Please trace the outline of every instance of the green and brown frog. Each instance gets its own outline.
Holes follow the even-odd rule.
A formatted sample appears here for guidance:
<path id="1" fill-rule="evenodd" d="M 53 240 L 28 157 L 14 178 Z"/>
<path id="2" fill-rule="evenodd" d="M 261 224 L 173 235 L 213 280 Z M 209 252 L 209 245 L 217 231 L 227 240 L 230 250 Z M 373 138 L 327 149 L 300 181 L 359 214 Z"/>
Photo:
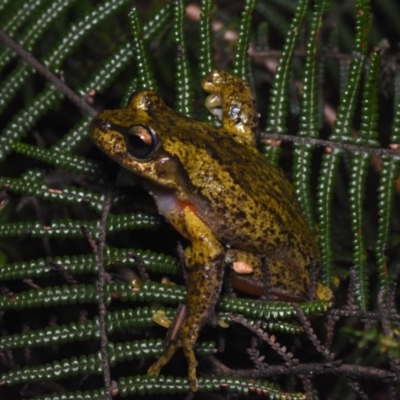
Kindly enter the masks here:
<path id="1" fill-rule="evenodd" d="M 181 329 L 179 341 L 171 343 L 163 356 L 150 367 L 148 374 L 156 376 L 180 346 L 188 360 L 190 388 L 197 391 L 196 361 L 193 349 L 202 326 L 212 314 L 220 292 L 226 265 L 233 265 L 236 286 L 243 290 L 263 287 L 260 256 L 266 255 L 270 275 L 271 291 L 282 298 L 301 301 L 307 299 L 310 280 L 309 269 L 313 260 L 319 265 L 319 252 L 313 236 L 302 213 L 290 183 L 256 148 L 258 116 L 253 95 L 248 83 L 225 72 L 214 70 L 202 82 L 203 89 L 209 93 L 206 104 L 210 111 L 219 117 L 222 123 L 220 128 L 183 116 L 167 106 L 155 90 L 144 90 L 134 93 L 127 108 L 102 111 L 91 123 L 90 135 L 98 147 L 120 164 L 140 177 L 144 185 L 154 198 L 159 212 L 181 234 L 191 242 L 184 252 L 184 260 L 189 273 L 187 293 L 187 313 Z M 317 283 L 316 298 L 331 300 L 331 290 Z"/>

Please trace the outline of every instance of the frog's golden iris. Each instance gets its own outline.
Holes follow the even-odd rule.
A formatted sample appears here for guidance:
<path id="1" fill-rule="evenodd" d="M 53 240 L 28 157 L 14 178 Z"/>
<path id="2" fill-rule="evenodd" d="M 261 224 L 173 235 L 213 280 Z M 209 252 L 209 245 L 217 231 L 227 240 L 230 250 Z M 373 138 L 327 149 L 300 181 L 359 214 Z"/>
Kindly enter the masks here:
<path id="1" fill-rule="evenodd" d="M 212 113 L 221 117 L 223 127 L 219 128 L 186 117 L 167 107 L 156 91 L 146 90 L 134 93 L 127 108 L 102 111 L 91 124 L 90 134 L 96 145 L 121 165 L 143 178 L 143 184 L 154 197 L 159 211 L 191 244 L 184 252 L 184 260 L 189 272 L 187 303 L 188 309 L 177 343 L 171 343 L 166 352 L 149 370 L 149 374 L 156 375 L 170 359 L 178 347 L 182 347 L 188 362 L 190 387 L 193 391 L 197 390 L 196 361 L 193 350 L 201 327 L 213 311 L 220 292 L 225 266 L 230 263 L 240 262 L 249 273 L 236 275 L 235 280 L 250 288 L 261 287 L 262 277 L 260 255 L 267 256 L 273 293 L 284 298 L 303 300 L 307 299 L 310 279 L 309 268 L 313 260 L 319 265 L 320 259 L 318 248 L 302 214 L 291 185 L 279 170 L 272 166 L 256 148 L 257 121 L 258 117 L 253 96 L 247 82 L 221 71 L 213 71 L 203 80 L 203 87 L 210 95 L 206 102 Z M 330 300 L 332 295 L 328 288 L 317 283 L 316 298 Z"/>

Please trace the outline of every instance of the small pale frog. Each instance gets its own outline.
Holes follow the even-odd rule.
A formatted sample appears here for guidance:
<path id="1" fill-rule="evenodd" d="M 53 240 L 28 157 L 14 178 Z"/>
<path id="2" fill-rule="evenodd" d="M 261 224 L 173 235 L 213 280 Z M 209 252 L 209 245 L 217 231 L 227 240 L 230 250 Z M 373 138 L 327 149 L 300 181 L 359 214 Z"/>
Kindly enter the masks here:
<path id="1" fill-rule="evenodd" d="M 258 118 L 254 98 L 248 83 L 225 72 L 214 70 L 202 82 L 203 89 L 209 93 L 205 106 L 222 121 L 222 127 L 218 128 L 183 116 L 167 106 L 155 90 L 144 90 L 134 93 L 127 108 L 102 111 L 93 121 L 90 128 L 90 135 L 98 147 L 120 164 L 138 175 L 155 200 L 160 214 L 191 242 L 184 252 L 184 260 L 189 272 L 187 303 L 188 310 L 177 343 L 170 343 L 166 352 L 149 370 L 149 374 L 156 375 L 172 356 L 178 347 L 182 347 L 189 365 L 189 378 L 191 390 L 197 390 L 196 361 L 193 350 L 201 327 L 212 313 L 220 292 L 225 266 L 232 263 L 239 273 L 234 275 L 237 286 L 243 290 L 261 287 L 262 277 L 260 255 L 267 256 L 272 292 L 290 300 L 306 300 L 309 286 L 309 268 L 313 259 L 319 265 L 319 252 L 312 234 L 302 214 L 291 185 L 277 168 L 273 167 L 256 148 Z M 318 283 L 316 298 L 330 300 L 331 290 Z M 245 266 L 246 273 L 242 275 L 240 266 Z"/>

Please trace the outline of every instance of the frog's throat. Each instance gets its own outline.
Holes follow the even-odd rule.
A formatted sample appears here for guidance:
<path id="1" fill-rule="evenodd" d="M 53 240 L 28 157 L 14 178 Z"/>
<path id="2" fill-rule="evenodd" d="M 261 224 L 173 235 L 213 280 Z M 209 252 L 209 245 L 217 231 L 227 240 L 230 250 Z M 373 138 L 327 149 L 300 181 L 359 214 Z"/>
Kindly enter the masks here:
<path id="1" fill-rule="evenodd" d="M 177 191 L 173 188 L 164 187 L 156 184 L 147 184 L 146 187 L 154 199 L 159 213 L 161 215 L 179 231 L 182 235 L 186 237 L 185 231 L 176 220 L 185 208 L 189 208 L 193 212 L 205 223 L 207 224 L 202 215 L 198 211 L 198 207 L 205 208 L 209 207 L 207 200 L 196 195 L 196 202 L 191 201 L 190 195 L 182 198 L 178 195 Z"/>

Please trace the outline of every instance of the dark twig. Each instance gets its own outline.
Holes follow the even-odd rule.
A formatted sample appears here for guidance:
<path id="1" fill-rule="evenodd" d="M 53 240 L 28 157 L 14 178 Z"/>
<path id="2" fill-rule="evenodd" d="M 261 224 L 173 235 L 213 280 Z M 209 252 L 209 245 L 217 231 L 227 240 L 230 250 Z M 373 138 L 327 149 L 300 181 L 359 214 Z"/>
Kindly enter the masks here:
<path id="1" fill-rule="evenodd" d="M 33 281 L 34 280 L 30 279 L 26 278 L 27 279 L 23 279 L 23 282 L 29 286 L 30 288 L 35 289 L 40 289 L 40 286 L 36 285 Z"/>
<path id="2" fill-rule="evenodd" d="M 139 274 L 140 278 L 144 281 L 149 281 L 150 279 L 145 267 L 143 259 L 141 257 L 134 253 L 130 253 L 128 256 L 129 258 L 133 258 L 135 260 L 136 264 Z"/>
<path id="3" fill-rule="evenodd" d="M 363 319 L 376 321 L 380 320 L 378 313 L 368 312 L 363 311 L 359 310 L 335 309 L 333 309 L 328 311 L 328 315 L 333 315 L 341 317 L 351 317 Z M 400 315 L 396 314 L 397 315 L 390 314 L 389 316 L 388 314 L 388 319 L 392 322 L 400 322 Z"/>
<path id="4" fill-rule="evenodd" d="M 24 358 L 25 365 L 29 365 L 32 361 L 32 348 L 29 346 L 25 346 L 23 350 Z M 27 324 L 23 324 L 22 328 L 22 332 L 25 333 L 29 332 L 30 330 L 30 326 Z"/>
<path id="5" fill-rule="evenodd" d="M 315 300 L 316 296 L 317 278 L 317 267 L 315 257 L 311 256 L 309 272 L 310 281 L 308 291 L 308 296 L 310 301 L 311 301 Z"/>
<path id="6" fill-rule="evenodd" d="M 264 132 L 260 133 L 260 140 L 272 140 L 290 142 L 320 147 L 324 147 L 328 149 L 339 149 L 348 151 L 352 153 L 356 152 L 369 154 L 379 156 L 383 156 L 400 157 L 400 153 L 398 149 L 370 148 L 363 146 L 356 145 L 345 143 L 306 137 L 288 135 L 273 133 Z"/>
<path id="7" fill-rule="evenodd" d="M 104 251 L 106 235 L 106 225 L 107 219 L 111 206 L 112 194 L 111 189 L 107 189 L 105 196 L 104 203 L 99 230 L 99 242 L 97 255 L 98 265 L 98 286 L 97 291 L 98 295 L 99 315 L 99 327 L 101 347 L 102 364 L 105 393 L 105 400 L 111 400 L 111 381 L 110 368 L 108 358 L 108 350 L 107 352 L 108 339 L 106 331 L 106 327 L 105 316 L 107 312 L 106 306 L 104 300 L 104 286 L 106 282 L 106 274 L 104 266 Z"/>
<path id="8" fill-rule="evenodd" d="M 365 400 L 370 400 L 370 398 L 360 387 L 359 383 L 354 381 L 350 379 L 347 379 L 347 383 L 350 388 L 354 391 L 354 393 L 358 395 L 360 399 Z"/>
<path id="9" fill-rule="evenodd" d="M 373 367 L 350 364 L 344 364 L 336 366 L 320 363 L 305 363 L 289 366 L 283 365 L 272 365 L 266 366 L 260 371 L 255 369 L 233 370 L 227 367 L 211 355 L 208 359 L 215 367 L 218 371 L 218 375 L 234 376 L 244 378 L 257 378 L 262 377 L 266 379 L 281 376 L 293 374 L 298 375 L 310 375 L 315 376 L 319 375 L 330 376 L 344 376 L 356 380 L 360 379 L 377 382 L 395 382 L 396 376 L 393 372 Z"/>
<path id="10" fill-rule="evenodd" d="M 265 356 L 260 356 L 260 352 L 258 348 L 259 340 L 260 339 L 256 336 L 252 336 L 251 341 L 251 347 L 246 350 L 250 360 L 254 363 L 256 369 L 261 370 L 265 367 L 269 365 L 265 363 L 264 362 Z"/>
<path id="11" fill-rule="evenodd" d="M 282 54 L 282 50 L 260 50 L 251 48 L 249 52 L 250 57 L 266 59 L 269 58 L 274 58 L 279 59 Z M 324 51 L 321 53 L 321 57 L 333 59 L 340 61 L 346 61 L 350 62 L 357 57 L 353 54 L 348 54 L 337 51 Z M 295 57 L 301 57 L 305 58 L 307 55 L 307 51 L 300 49 L 294 52 Z M 393 59 L 392 62 L 396 62 Z"/>
<path id="12" fill-rule="evenodd" d="M 325 347 L 329 349 L 331 347 L 333 339 L 334 331 L 335 326 L 337 321 L 340 319 L 338 316 L 332 315 L 328 315 L 327 317 L 326 332 L 326 336 Z"/>
<path id="13" fill-rule="evenodd" d="M 355 271 L 353 267 L 351 267 L 349 273 L 349 283 L 347 295 L 347 303 L 346 308 L 351 309 L 357 308 L 356 307 L 354 303 L 355 285 L 356 280 Z"/>
<path id="14" fill-rule="evenodd" d="M 97 253 L 98 251 L 98 246 L 91 233 L 87 228 L 86 226 L 82 226 L 80 227 L 83 234 L 85 236 L 89 243 L 94 253 Z"/>
<path id="15" fill-rule="evenodd" d="M 393 282 L 391 282 L 387 291 L 387 304 L 390 311 L 391 312 L 396 313 L 395 306 L 395 301 L 397 284 L 394 280 Z"/>
<path id="16" fill-rule="evenodd" d="M 179 339 L 179 334 L 187 312 L 187 308 L 186 304 L 179 304 L 177 311 L 171 324 L 167 332 L 167 334 L 163 342 L 163 347 L 167 347 L 170 342 L 170 341 L 175 342 Z"/>
<path id="17" fill-rule="evenodd" d="M 77 280 L 74 279 L 72 275 L 68 273 L 68 272 L 63 266 L 56 262 L 52 261 L 47 261 L 46 264 L 50 266 L 62 276 L 68 283 L 72 284 L 76 284 L 78 283 Z"/>
<path id="18" fill-rule="evenodd" d="M 312 400 L 313 398 L 312 391 L 312 387 L 311 380 L 306 376 L 302 374 L 300 374 L 299 377 L 301 379 L 306 397 L 307 400 Z"/>
<path id="19" fill-rule="evenodd" d="M 397 394 L 396 385 L 392 383 L 391 383 L 387 385 L 388 396 L 387 399 L 390 400 L 394 400 L 398 399 Z"/>
<path id="20" fill-rule="evenodd" d="M 44 78 L 50 82 L 60 91 L 90 117 L 93 118 L 99 113 L 95 109 L 87 104 L 85 100 L 80 97 L 55 75 L 44 65 L 42 64 L 34 57 L 17 43 L 2 30 L 0 28 L 0 40 L 9 48 L 13 51 L 20 57 L 28 64 L 41 74 Z"/>
<path id="21" fill-rule="evenodd" d="M 389 287 L 387 293 L 387 300 L 386 302 L 388 310 L 388 319 L 398 328 L 400 328 L 400 321 L 393 320 L 391 317 L 393 315 L 398 315 L 397 312 L 395 305 L 396 292 L 397 286 L 396 282 L 392 282 Z"/>
<path id="22" fill-rule="evenodd" d="M 393 338 L 393 331 L 390 326 L 388 317 L 390 309 L 390 304 L 388 308 L 385 300 L 388 300 L 386 295 L 387 291 L 384 289 L 379 292 L 378 297 L 378 309 L 382 328 L 384 335 L 390 338 Z M 399 376 L 400 374 L 400 359 L 392 355 L 389 349 L 387 354 L 390 365 L 393 371 Z"/>
<path id="23" fill-rule="evenodd" d="M 305 332 L 317 351 L 322 355 L 329 364 L 333 362 L 335 358 L 335 354 L 330 352 L 329 349 L 324 346 L 319 340 L 312 329 L 310 321 L 308 321 L 301 308 L 296 304 L 294 303 L 292 304 L 296 312 L 299 320 Z M 336 361 L 333 365 L 338 365 L 342 361 Z"/>
<path id="24" fill-rule="evenodd" d="M 233 321 L 242 325 L 255 334 L 262 340 L 266 342 L 278 355 L 284 360 L 286 365 L 289 366 L 295 365 L 299 362 L 297 359 L 293 359 L 293 353 L 287 353 L 286 350 L 287 350 L 285 346 L 281 346 L 279 342 L 276 341 L 276 337 L 273 335 L 270 336 L 269 334 L 261 330 L 259 326 L 255 326 L 249 323 L 246 319 L 230 314 L 230 317 Z"/>
<path id="25" fill-rule="evenodd" d="M 387 291 L 385 290 L 381 290 L 378 294 L 378 301 L 377 301 L 380 320 L 382 327 L 383 332 L 386 336 L 391 338 L 393 337 L 393 333 L 390 327 L 388 317 L 388 308 L 385 299 Z"/>

